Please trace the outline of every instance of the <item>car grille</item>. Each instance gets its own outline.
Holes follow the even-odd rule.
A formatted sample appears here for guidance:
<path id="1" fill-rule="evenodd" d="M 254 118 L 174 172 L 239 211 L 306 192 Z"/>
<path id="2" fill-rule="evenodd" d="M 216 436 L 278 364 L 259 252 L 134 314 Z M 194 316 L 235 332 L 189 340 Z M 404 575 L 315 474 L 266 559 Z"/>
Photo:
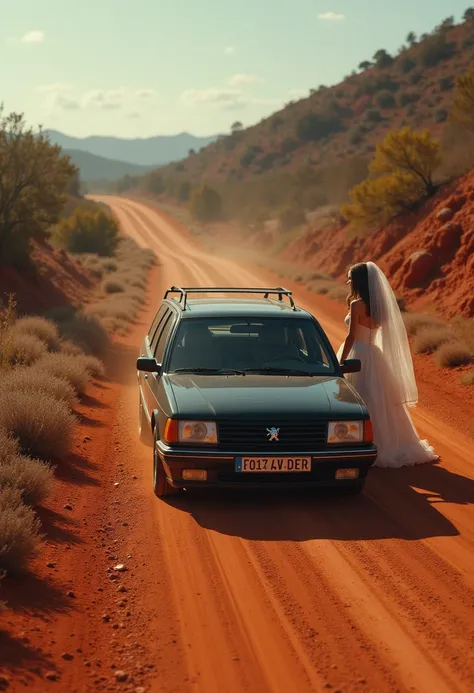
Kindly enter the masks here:
<path id="1" fill-rule="evenodd" d="M 280 451 L 293 452 L 318 451 L 327 447 L 327 421 L 311 420 L 287 421 L 224 420 L 218 422 L 219 438 L 219 449 L 224 451 L 241 452 L 273 452 L 278 455 Z M 267 429 L 278 428 L 278 440 L 271 440 Z"/>

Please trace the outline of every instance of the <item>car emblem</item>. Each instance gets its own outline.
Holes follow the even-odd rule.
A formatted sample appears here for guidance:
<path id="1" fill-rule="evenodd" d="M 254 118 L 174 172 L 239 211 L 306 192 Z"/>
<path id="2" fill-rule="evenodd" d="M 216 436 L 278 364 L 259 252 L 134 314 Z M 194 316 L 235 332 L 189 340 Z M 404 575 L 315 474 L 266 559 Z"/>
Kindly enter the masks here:
<path id="1" fill-rule="evenodd" d="M 275 427 L 270 427 L 272 428 L 267 428 L 267 436 L 269 437 L 269 441 L 279 441 L 279 435 L 280 429 Z"/>

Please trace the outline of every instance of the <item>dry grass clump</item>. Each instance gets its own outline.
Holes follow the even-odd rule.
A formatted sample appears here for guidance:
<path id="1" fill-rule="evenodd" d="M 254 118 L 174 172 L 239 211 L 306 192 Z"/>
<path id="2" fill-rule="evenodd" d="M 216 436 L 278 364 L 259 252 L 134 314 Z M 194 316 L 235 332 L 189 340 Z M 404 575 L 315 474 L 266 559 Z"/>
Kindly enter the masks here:
<path id="1" fill-rule="evenodd" d="M 467 346 L 459 342 L 444 343 L 438 350 L 435 357 L 437 365 L 443 368 L 453 368 L 466 365 L 473 363 L 473 354 Z"/>
<path id="2" fill-rule="evenodd" d="M 138 307 L 135 300 L 126 294 L 118 296 L 116 295 L 109 296 L 105 298 L 93 305 L 88 307 L 87 311 L 89 315 L 95 316 L 100 319 L 107 318 L 111 318 L 123 321 L 129 323 L 133 322 L 138 312 Z"/>
<path id="3" fill-rule="evenodd" d="M 72 341 L 67 339 L 66 340 L 62 340 L 60 346 L 59 353 L 65 354 L 71 356 L 79 356 L 84 355 L 84 351 L 76 344 Z"/>
<path id="4" fill-rule="evenodd" d="M 0 463 L 9 457 L 16 455 L 20 453 L 20 449 L 18 441 L 16 440 L 9 434 L 5 430 L 0 428 Z"/>
<path id="5" fill-rule="evenodd" d="M 407 312 L 402 314 L 403 319 L 408 335 L 414 336 L 421 330 L 429 328 L 441 328 L 446 325 L 442 320 L 434 316 Z"/>
<path id="6" fill-rule="evenodd" d="M 79 312 L 65 320 L 59 322 L 58 325 L 61 336 L 66 340 L 75 344 L 85 353 L 99 357 L 103 356 L 106 352 L 110 343 L 109 335 L 107 331 L 100 321 L 92 315 Z M 63 345 L 60 350 L 67 353 L 72 351 Z"/>
<path id="7" fill-rule="evenodd" d="M 139 267 L 144 270 L 149 269 L 156 264 L 156 255 L 151 249 L 145 248 L 141 248 L 132 238 L 121 238 L 115 252 L 115 258 L 118 262 L 118 266 L 121 267 L 126 266 L 130 268 L 135 268 Z"/>
<path id="8" fill-rule="evenodd" d="M 0 488 L 11 488 L 19 491 L 24 502 L 30 505 L 39 505 L 51 494 L 53 485 L 54 473 L 51 465 L 37 459 L 33 459 L 23 455 L 12 455 L 0 462 Z"/>
<path id="9" fill-rule="evenodd" d="M 76 357 L 58 353 L 59 354 L 46 354 L 35 366 L 38 370 L 66 380 L 71 384 L 77 394 L 81 395 L 85 394 L 89 380 L 89 373 L 80 356 Z"/>
<path id="10" fill-rule="evenodd" d="M 78 401 L 75 390 L 69 381 L 63 377 L 56 377 L 49 372 L 40 369 L 36 367 L 20 367 L 13 369 L 5 374 L 0 381 L 0 396 L 7 397 L 13 392 L 19 391 L 27 393 L 34 397 L 37 392 L 47 393 L 56 399 L 65 403 L 71 408 L 77 405 Z"/>
<path id="11" fill-rule="evenodd" d="M 37 553 L 40 541 L 40 522 L 33 509 L 25 505 L 22 500 L 21 493 L 15 488 L 0 488 L 0 570 L 13 571 L 19 571 L 25 568 L 30 558 Z"/>
<path id="12" fill-rule="evenodd" d="M 335 285 L 328 291 L 327 296 L 330 300 L 334 300 L 340 302 L 345 302 L 348 294 L 347 286 L 346 288 L 344 285 Z"/>
<path id="13" fill-rule="evenodd" d="M 437 350 L 441 345 L 456 341 L 455 335 L 444 326 L 432 326 L 430 327 L 425 327 L 417 331 L 416 335 L 413 342 L 413 349 L 415 353 L 431 353 Z"/>
<path id="14" fill-rule="evenodd" d="M 28 316 L 17 319 L 12 328 L 14 334 L 22 336 L 27 335 L 32 335 L 45 343 L 48 351 L 58 351 L 60 340 L 57 326 L 52 322 L 43 317 L 35 316 Z"/>
<path id="15" fill-rule="evenodd" d="M 76 423 L 76 418 L 71 412 L 66 404 L 46 392 L 38 392 L 33 396 L 29 392 L 15 391 L 6 396 L 0 396 L 0 428 L 13 438 L 17 440 L 22 453 L 34 457 L 47 460 L 63 457 L 71 452 L 73 445 L 73 430 Z"/>
<path id="16" fill-rule="evenodd" d="M 459 337 L 461 341 L 467 345 L 474 355 L 474 319 L 470 318 L 456 317 L 453 322 L 453 327 L 456 333 Z"/>
<path id="17" fill-rule="evenodd" d="M 87 355 L 80 355 L 76 357 L 81 363 L 89 374 L 92 377 L 96 378 L 103 377 L 105 374 L 104 364 L 100 360 L 93 356 Z"/>
<path id="18" fill-rule="evenodd" d="M 118 279 L 114 278 L 110 278 L 103 281 L 102 285 L 104 290 L 107 294 L 111 294 L 122 293 L 126 291 L 126 286 L 123 282 Z"/>
<path id="19" fill-rule="evenodd" d="M 31 334 L 26 334 L 16 333 L 13 328 L 11 332 L 6 338 L 9 365 L 14 366 L 21 365 L 30 366 L 36 362 L 47 353 L 47 346 L 41 339 Z"/>
<path id="20" fill-rule="evenodd" d="M 461 381 L 464 386 L 474 386 L 474 369 L 462 375 Z"/>

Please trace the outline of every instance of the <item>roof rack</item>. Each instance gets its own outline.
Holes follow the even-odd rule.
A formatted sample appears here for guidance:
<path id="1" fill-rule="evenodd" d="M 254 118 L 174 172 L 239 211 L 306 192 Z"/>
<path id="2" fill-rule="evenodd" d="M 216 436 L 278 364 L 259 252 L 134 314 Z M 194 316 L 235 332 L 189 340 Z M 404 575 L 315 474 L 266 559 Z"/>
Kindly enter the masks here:
<path id="1" fill-rule="evenodd" d="M 292 292 L 282 287 L 270 288 L 210 287 L 183 287 L 173 286 L 165 292 L 164 299 L 167 299 L 170 294 L 176 293 L 180 295 L 177 302 L 184 311 L 187 305 L 188 294 L 195 293 L 216 293 L 255 294 L 263 294 L 266 299 L 271 295 L 277 295 L 279 301 L 283 302 L 283 295 L 289 299 L 289 303 L 292 309 L 296 311 L 296 306 L 292 296 Z"/>

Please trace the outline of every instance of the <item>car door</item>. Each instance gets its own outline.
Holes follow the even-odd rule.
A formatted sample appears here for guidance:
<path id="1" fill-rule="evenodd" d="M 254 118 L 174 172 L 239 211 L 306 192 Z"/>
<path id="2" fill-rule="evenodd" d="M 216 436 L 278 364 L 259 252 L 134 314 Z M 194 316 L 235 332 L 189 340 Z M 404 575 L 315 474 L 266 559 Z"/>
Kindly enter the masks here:
<path id="1" fill-rule="evenodd" d="M 149 347 L 150 356 L 155 358 L 158 364 L 162 364 L 163 358 L 168 340 L 175 322 L 175 315 L 170 308 L 167 307 L 152 337 Z M 159 389 L 160 376 L 155 373 L 146 373 L 144 376 L 144 389 L 145 403 L 148 413 L 149 418 L 155 410 L 158 409 Z"/>

